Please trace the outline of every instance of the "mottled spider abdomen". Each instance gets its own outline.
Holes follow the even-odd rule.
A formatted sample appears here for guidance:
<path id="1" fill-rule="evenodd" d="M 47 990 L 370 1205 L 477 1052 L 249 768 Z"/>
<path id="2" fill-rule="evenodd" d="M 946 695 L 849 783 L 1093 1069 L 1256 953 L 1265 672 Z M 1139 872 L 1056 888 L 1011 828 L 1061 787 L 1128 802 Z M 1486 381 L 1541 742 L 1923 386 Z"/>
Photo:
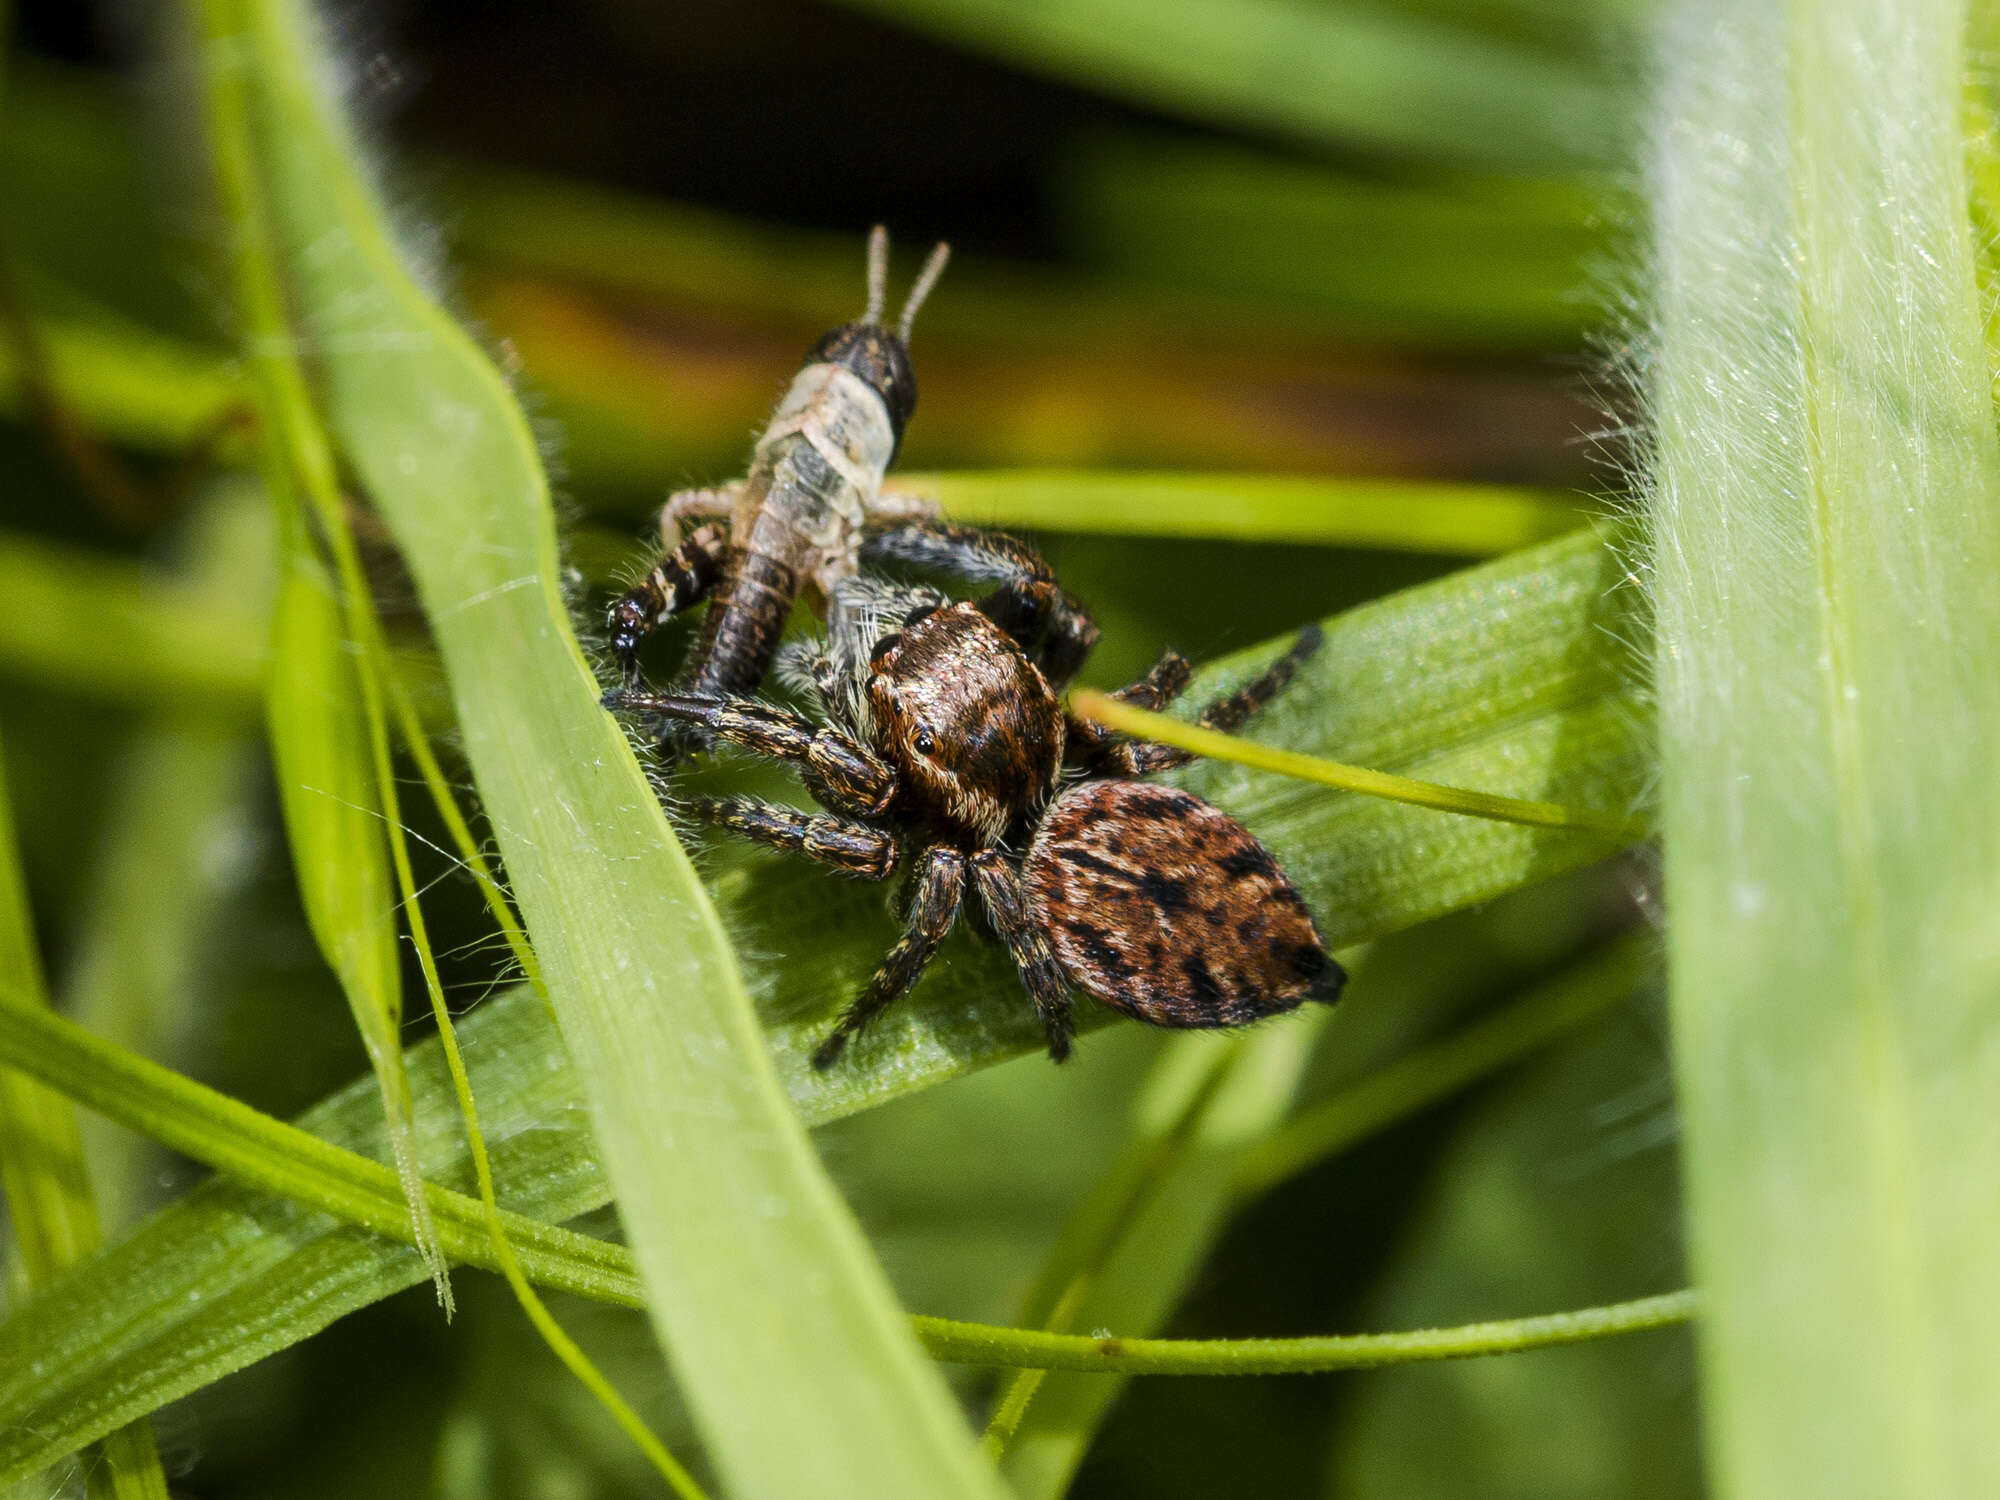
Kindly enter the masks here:
<path id="1" fill-rule="evenodd" d="M 1295 888 L 1266 849 L 1240 823 L 1195 796 L 1167 787 L 1124 779 L 1080 783 L 1061 794 L 1043 819 L 1023 864 L 1024 888 L 1035 924 L 1047 933 L 1070 980 L 1104 1004 L 1155 1025 L 1182 1028 L 1232 1027 L 1294 1009 L 1307 999 L 1336 1000 L 1346 975 L 1332 958 Z"/>

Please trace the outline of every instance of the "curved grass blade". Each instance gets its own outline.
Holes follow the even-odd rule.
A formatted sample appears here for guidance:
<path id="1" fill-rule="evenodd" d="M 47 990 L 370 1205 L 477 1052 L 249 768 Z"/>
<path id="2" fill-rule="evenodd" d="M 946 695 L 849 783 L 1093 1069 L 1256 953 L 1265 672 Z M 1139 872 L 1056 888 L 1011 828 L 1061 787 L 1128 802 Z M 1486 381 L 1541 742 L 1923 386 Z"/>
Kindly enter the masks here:
<path id="1" fill-rule="evenodd" d="M 1059 0 L 1026 8 L 996 0 L 848 0 L 858 8 L 1006 59 L 1171 112 L 1272 131 L 1322 145 L 1374 145 L 1460 162 L 1543 168 L 1616 159 L 1625 108 L 1605 79 L 1568 60 L 1488 38 L 1418 14 L 1340 6 L 1258 3 L 1254 0 L 1192 0 L 1166 7 L 1139 0 Z"/>
<path id="2" fill-rule="evenodd" d="M 677 1367 L 717 1465 L 743 1493 L 930 1497 L 993 1492 L 962 1424 L 778 1087 L 726 943 L 619 729 L 604 712 L 566 619 L 548 492 L 528 426 L 495 369 L 410 277 L 357 165 L 354 148 L 313 67 L 320 43 L 301 6 L 211 0 L 208 84 L 249 91 L 248 131 L 223 145 L 252 157 L 272 196 L 303 335 L 318 352 L 324 410 L 343 454 L 401 542 L 447 668 L 465 746 L 586 1095 L 626 1230 L 649 1289 L 649 1315 Z"/>
<path id="3" fill-rule="evenodd" d="M 107 820 L 108 830 L 62 989 L 63 1011 L 95 1034 L 143 1054 L 175 1059 L 188 1041 L 202 952 L 214 931 L 217 907 L 244 875 L 242 852 L 250 846 L 248 798 L 262 773 L 263 756 L 252 727 L 236 714 L 216 715 L 211 706 L 181 704 L 143 717 L 120 762 Z M 227 600 L 259 642 L 268 641 L 275 547 L 270 506 L 253 482 L 234 478 L 216 484 L 193 513 L 176 553 L 184 561 L 173 580 L 196 598 Z M 157 1204 L 157 1153 L 143 1140 L 86 1117 L 81 1126 L 100 1218 L 115 1230 Z"/>
<path id="4" fill-rule="evenodd" d="M 1120 1360 L 1171 1316 L 1231 1215 L 1246 1199 L 1284 1176 L 1445 1097 L 1631 995 L 1645 962 L 1643 940 L 1629 937 L 1586 959 L 1500 1013 L 1388 1062 L 1328 1099 L 1291 1117 L 1291 1088 L 1281 1078 L 1263 1077 L 1233 1100 L 1216 1090 L 1208 1100 L 1191 1095 L 1176 1129 L 1139 1141 L 1078 1207 L 1043 1272 L 1023 1319 L 1043 1326 L 1023 1340 L 1021 1359 L 1030 1372 L 1087 1365 L 1042 1365 L 1025 1348 L 1063 1349 L 1065 1359 L 1087 1360 L 1086 1340 L 1046 1343 L 1043 1334 L 1067 1334 L 1078 1322 L 1120 1331 L 1112 1344 Z M 1021 1500 L 1064 1494 L 1117 1396 L 1121 1381 L 1029 1374 L 1009 1386 L 988 1438 L 1018 1438 L 1002 1462 Z M 1045 1379 L 1049 1398 L 1021 1420 L 1019 1409 Z M 1198 1341 L 1166 1341 L 1190 1358 L 1190 1374 Z M 1370 965 L 1364 957 L 1350 982 L 1366 986 Z M 1252 1341 L 1233 1341 L 1239 1356 L 1256 1359 Z M 1163 1057 L 1160 1084 L 1168 1085 L 1174 1063 Z M 1203 1372 L 1220 1374 L 1226 1355 Z"/>
<path id="5" fill-rule="evenodd" d="M 265 692 L 266 719 L 293 868 L 309 929 L 340 984 L 377 1079 L 397 1165 L 439 1301 L 448 1319 L 453 1310 L 448 1271 L 424 1198 L 400 1034 L 403 1014 L 402 974 L 382 798 L 393 795 L 382 715 L 365 647 L 371 622 L 342 507 L 334 454 L 315 417 L 296 349 L 287 332 L 284 291 L 275 278 L 265 190 L 246 144 L 249 102 L 232 65 L 216 55 L 227 39 L 214 34 L 204 97 L 220 196 L 232 226 L 228 262 L 259 427 L 259 454 L 267 489 L 278 514 L 280 567 L 272 631 L 273 668 Z M 339 584 L 322 563 L 306 519 L 309 508 L 340 566 Z"/>
<path id="6" fill-rule="evenodd" d="M 2000 1494 L 2000 1260 L 1984 1251 L 2000 1234 L 2000 1051 L 1989 1044 L 2000 1010 L 2000 949 L 1992 940 L 2000 823 L 1987 815 L 2000 745 L 2000 678 L 1990 669 L 2000 610 L 2000 450 L 1973 250 L 1960 111 L 1967 6 L 1946 0 L 1829 0 L 1817 5 L 1685 2 L 1662 29 L 1651 182 L 1656 229 L 1650 387 L 1663 809 L 1675 1070 L 1684 1134 L 1689 1252 L 1706 1307 L 1700 1346 L 1710 1480 L 1718 1497 Z"/>
<path id="7" fill-rule="evenodd" d="M 420 1227 L 427 1225 L 401 1039 L 403 1000 L 399 940 L 383 820 L 354 659 L 332 582 L 295 522 L 279 587 L 273 630 L 273 669 L 267 689 L 270 735 L 279 794 L 303 908 L 320 949 L 338 977 L 377 1078 L 400 1173 Z M 449 1315 L 452 1305 L 443 1253 L 430 1235 L 421 1235 L 440 1301 Z"/>
<path id="8" fill-rule="evenodd" d="M 397 887 L 462 1120 L 494 1259 L 523 1313 L 556 1357 L 602 1406 L 670 1488 L 684 1500 L 707 1500 L 692 1477 L 555 1318 L 530 1284 L 511 1243 L 497 1200 L 488 1148 L 438 970 L 401 820 L 396 781 L 384 773 L 380 782 Z M 426 779 L 454 834 L 469 848 L 471 839 L 448 788 L 443 786 L 433 757 L 395 677 L 394 663 L 382 645 L 380 632 L 371 618 L 366 651 L 369 670 L 392 683 L 403 731 L 415 747 Z M 510 943 L 527 959 L 529 974 L 539 972 L 505 901 L 476 851 L 471 851 L 470 867 Z"/>
<path id="9" fill-rule="evenodd" d="M 28 1287 L 46 1286 L 71 1264 L 90 1255 L 98 1246 L 100 1227 L 87 1176 L 76 1112 L 67 1098 L 13 1070 L 0 1068 L 0 1181 L 17 1248 L 13 1261 Z M 52 1019 L 14 834 L 12 807 L 0 766 L 0 977 L 0 1008 Z M 92 1496 L 113 1495 L 119 1500 L 166 1500 L 166 1483 L 148 1418 L 135 1414 L 113 1430 L 103 1430 L 103 1469 L 93 1469 L 89 1487 Z"/>
<path id="10" fill-rule="evenodd" d="M 0 1055 L 93 1107 L 239 1179 L 243 1193 L 250 1183 L 411 1246 L 417 1237 L 396 1177 L 385 1165 L 323 1141 L 93 1037 L 50 1013 L 0 1007 Z M 1184 1170 L 1215 1154 L 1234 1155 L 1268 1109 L 1269 1064 L 1294 1077 L 1316 1028 L 1265 1028 L 1267 1056 L 1243 1052 L 1242 1039 L 1198 1041 L 1178 1051 L 1142 1111 L 1148 1139 L 1111 1178 L 1052 1265 L 1050 1322 L 1081 1316 L 1110 1263 L 1132 1241 L 1130 1212 L 1155 1213 L 1212 1173 Z M 1631 1305 L 1425 1334 L 1266 1340 L 1179 1341 L 1063 1338 L 1058 1330 L 1024 1330 L 919 1318 L 915 1326 L 938 1357 L 1027 1369 L 1246 1374 L 1348 1367 L 1536 1347 L 1652 1326 L 1660 1309 Z M 508 1240 L 493 1233 L 495 1216 L 509 1221 L 528 1258 L 513 1265 L 554 1286 L 631 1309 L 643 1306 L 631 1256 L 624 1248 L 494 1209 L 484 1183 L 482 1203 L 434 1186 L 426 1188 L 455 1258 L 508 1271 Z M 105 1313 L 94 1286 L 108 1271 L 99 1265 L 69 1278 L 0 1329 L 0 1347 L 49 1348 L 47 1324 L 82 1300 L 98 1315 L 92 1338 L 130 1346 L 140 1334 Z M 29 1449 L 0 1457 L 0 1477 L 61 1457 L 71 1435 L 40 1425 L 16 1429 Z M 348 1091 L 355 1117 L 379 1135 L 383 1125 L 365 1084 Z M 75 1375 L 74 1360 L 65 1368 L 86 1402 L 104 1402 L 105 1381 Z M 37 1381 L 36 1360 L 13 1363 L 14 1383 Z M 227 1340 L 210 1342 L 210 1359 L 241 1355 Z M 230 1185 L 217 1180 L 191 1196 L 227 1194 Z M 1136 1284 L 1156 1297 L 1152 1267 Z M 135 1247 L 119 1246 L 108 1259 L 130 1260 Z M 1084 1395 L 1108 1397 L 1109 1388 L 1095 1381 Z M 1076 1450 L 1088 1425 L 1071 1425 Z"/>
<path id="11" fill-rule="evenodd" d="M 1650 750 L 1614 636 L 1630 629 L 1617 561 L 1585 533 L 1405 592 L 1329 622 L 1320 671 L 1263 730 L 1305 749 L 1457 770 L 1524 789 L 1636 802 L 1650 777 Z M 50 1443 L 57 1455 L 132 1413 L 147 1411 L 423 1278 L 414 1255 L 304 1210 L 276 1207 L 255 1191 L 222 1181 L 205 1184 L 107 1253 L 92 1275 L 0 1328 L 0 1473 Z M 721 872 L 714 883 L 745 944 L 747 976 L 760 998 L 785 1089 L 808 1124 L 831 1119 L 1039 1047 L 1039 1030 L 1003 957 L 958 941 L 909 1004 L 883 1020 L 887 1042 L 860 1067 L 818 1074 L 805 1061 L 831 1015 L 864 979 L 894 934 L 875 894 L 775 860 Z M 1251 813 L 1261 835 L 1282 848 L 1302 890 L 1339 946 L 1364 941 L 1589 862 L 1604 846 L 1575 834 L 1469 822 L 1445 839 L 1435 816 L 1343 794 L 1280 782 L 1285 797 Z M 498 995 L 459 1028 L 490 1140 L 498 1195 L 520 1213 L 557 1221 L 602 1206 L 610 1196 L 578 1104 L 584 1096 L 547 1011 L 525 988 Z M 453 1095 L 433 1041 L 410 1054 L 420 1153 L 438 1180 L 465 1184 L 469 1167 Z M 306 1115 L 302 1123 L 340 1145 L 386 1155 L 372 1085 L 357 1084 Z M 1245 653 L 1201 674 L 1196 700 L 1259 672 L 1280 642 Z M 72 1348 L 60 1382 L 39 1388 L 20 1374 L 35 1347 Z M 1186 780 L 1236 810 L 1223 767 L 1195 766 Z M 788 943 L 799 929 L 830 935 L 811 966 L 787 961 Z"/>
<path id="12" fill-rule="evenodd" d="M 92 1036 L 53 1014 L 17 1007 L 0 1010 L 0 1055 L 34 1068 L 40 1080 L 137 1129 L 151 1130 L 228 1173 L 413 1247 L 416 1236 L 395 1176 L 382 1165 L 301 1131 Z M 1692 1297 L 1684 1291 L 1571 1313 L 1420 1332 L 1285 1340 L 1156 1340 L 1086 1339 L 937 1318 L 914 1319 L 935 1356 L 999 1368 L 1178 1374 L 1255 1373 L 1344 1368 L 1534 1347 L 1656 1326 L 1692 1310 Z M 1114 1209 L 1155 1176 L 1149 1156 L 1176 1166 L 1201 1135 L 1227 1122 L 1210 1114 L 1243 1059 L 1231 1039 L 1213 1040 L 1164 1069 L 1147 1112 L 1168 1111 L 1133 1173 L 1113 1174 L 1121 1189 L 1104 1201 Z M 642 1292 L 628 1249 L 540 1221 L 507 1214 L 534 1254 L 533 1265 L 547 1283 L 611 1305 L 639 1310 Z M 490 1206 L 434 1186 L 427 1189 L 460 1254 L 492 1270 L 503 1260 L 496 1242 L 477 1231 Z M 1095 1265 L 1100 1227 L 1118 1233 L 1117 1218 L 1094 1215 L 1077 1267 Z"/>
<path id="13" fill-rule="evenodd" d="M 1594 1308 L 1415 1332 L 1249 1340 L 1161 1339 L 1064 1335 L 1022 1330 L 993 1331 L 983 1326 L 926 1318 L 920 1322 L 935 1357 L 983 1365 L 1110 1375 L 1224 1375 L 1309 1373 L 1521 1352 L 1682 1324 L 1697 1316 L 1700 1298 L 1689 1289 Z"/>
<path id="14" fill-rule="evenodd" d="M 1595 537 L 1583 532 L 1328 619 L 1323 646 L 1256 721 L 1260 742 L 1534 799 L 1638 814 L 1652 772 L 1646 713 L 1628 678 L 1621 640 L 1634 632 L 1636 599 L 1615 559 Z M 781 1068 L 828 1110 L 861 1108 L 1037 1043 L 1032 1010 L 995 1001 L 1018 994 L 1019 981 L 1000 952 L 954 937 L 940 966 L 909 1001 L 889 1011 L 852 1044 L 854 1063 L 815 1076 L 804 1064 L 816 1034 L 863 982 L 895 934 L 875 894 L 781 859 L 752 856 L 712 881 L 719 902 L 745 953 L 785 953 L 800 929 L 820 933 L 810 974 L 754 973 Z M 1457 818 L 1213 762 L 1198 762 L 1171 777 L 1244 821 L 1266 842 L 1309 900 L 1331 947 L 1350 946 L 1604 857 L 1628 841 L 1593 833 Z M 1202 671 L 1183 701 L 1196 705 L 1238 687 L 1266 667 L 1284 641 L 1240 652 Z"/>

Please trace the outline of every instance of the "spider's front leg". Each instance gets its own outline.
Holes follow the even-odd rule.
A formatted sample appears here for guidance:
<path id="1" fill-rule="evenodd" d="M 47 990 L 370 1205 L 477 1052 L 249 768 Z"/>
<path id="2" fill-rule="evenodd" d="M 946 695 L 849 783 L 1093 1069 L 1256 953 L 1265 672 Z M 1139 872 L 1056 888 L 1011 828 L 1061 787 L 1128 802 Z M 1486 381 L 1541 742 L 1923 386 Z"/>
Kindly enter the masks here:
<path id="1" fill-rule="evenodd" d="M 862 994 L 846 1008 L 835 1027 L 813 1054 L 812 1065 L 819 1070 L 829 1069 L 854 1034 L 913 987 L 952 926 L 963 899 L 966 863 L 959 851 L 940 845 L 928 848 L 917 871 L 912 899 L 905 915 L 903 934 L 874 974 Z"/>
<path id="2" fill-rule="evenodd" d="M 859 554 L 864 565 L 890 561 L 998 585 L 977 607 L 1017 642 L 1054 685 L 1059 687 L 1075 676 L 1099 637 L 1099 628 L 1085 604 L 1059 587 L 1045 559 L 1020 540 L 1002 533 L 940 523 L 915 522 L 873 532 L 863 543 Z"/>
<path id="3" fill-rule="evenodd" d="M 676 724 L 699 727 L 713 737 L 769 758 L 795 764 L 806 790 L 826 806 L 856 817 L 880 815 L 893 799 L 898 785 L 894 771 L 858 740 L 838 730 L 820 727 L 802 716 L 750 699 L 647 693 L 627 689 L 608 692 L 603 701 L 611 709 L 654 718 L 664 726 Z"/>
<path id="4" fill-rule="evenodd" d="M 970 863 L 974 883 L 990 922 L 1006 944 L 1043 1022 L 1050 1060 L 1060 1063 L 1069 1057 L 1074 1026 L 1071 1008 L 1071 986 L 1045 933 L 1033 923 L 1021 891 L 1018 874 L 998 849 L 987 849 L 972 856 Z"/>

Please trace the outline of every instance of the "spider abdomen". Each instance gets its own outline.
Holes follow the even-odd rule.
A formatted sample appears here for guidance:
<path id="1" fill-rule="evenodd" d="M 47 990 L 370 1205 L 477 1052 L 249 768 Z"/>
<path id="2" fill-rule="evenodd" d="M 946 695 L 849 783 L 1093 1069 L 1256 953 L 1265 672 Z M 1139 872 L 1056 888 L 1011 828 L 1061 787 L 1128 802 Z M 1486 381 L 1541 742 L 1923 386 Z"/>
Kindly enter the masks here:
<path id="1" fill-rule="evenodd" d="M 1189 793 L 1145 782 L 1102 779 L 1064 791 L 1042 819 L 1023 865 L 1024 889 L 1033 920 L 1047 934 L 1069 979 L 1102 1003 L 1155 1025 L 1182 1028 L 1230 1027 L 1294 1009 L 1307 999 L 1336 1000 L 1344 978 L 1293 884 L 1260 842 L 1236 820 Z"/>

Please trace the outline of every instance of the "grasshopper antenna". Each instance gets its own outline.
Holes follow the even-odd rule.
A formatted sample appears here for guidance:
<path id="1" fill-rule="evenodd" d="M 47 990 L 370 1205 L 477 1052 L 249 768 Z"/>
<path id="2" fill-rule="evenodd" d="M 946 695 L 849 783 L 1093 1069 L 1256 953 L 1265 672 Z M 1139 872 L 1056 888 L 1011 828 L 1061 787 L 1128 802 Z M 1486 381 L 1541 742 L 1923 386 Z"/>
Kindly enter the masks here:
<path id="1" fill-rule="evenodd" d="M 932 252 L 911 289 L 899 318 L 897 331 L 900 339 L 907 344 L 915 315 L 937 282 L 949 258 L 950 246 L 941 241 Z"/>
<path id="2" fill-rule="evenodd" d="M 889 237 L 885 226 L 877 224 L 872 230 L 868 244 L 867 277 L 868 302 L 861 321 L 868 324 L 878 323 L 884 309 L 888 263 Z"/>

